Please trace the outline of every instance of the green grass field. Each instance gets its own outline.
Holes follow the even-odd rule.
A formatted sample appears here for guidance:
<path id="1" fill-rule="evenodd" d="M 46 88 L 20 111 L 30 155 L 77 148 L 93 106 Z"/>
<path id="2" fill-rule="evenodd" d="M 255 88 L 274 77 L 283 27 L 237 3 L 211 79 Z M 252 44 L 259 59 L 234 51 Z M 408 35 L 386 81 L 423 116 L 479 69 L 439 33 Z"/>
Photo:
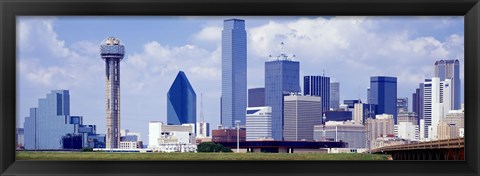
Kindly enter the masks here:
<path id="1" fill-rule="evenodd" d="M 19 160 L 121 160 L 129 161 L 136 160 L 388 160 L 388 155 L 353 153 L 327 154 L 323 153 L 116 153 L 94 152 L 30 152 L 20 151 L 16 153 L 16 159 Z"/>

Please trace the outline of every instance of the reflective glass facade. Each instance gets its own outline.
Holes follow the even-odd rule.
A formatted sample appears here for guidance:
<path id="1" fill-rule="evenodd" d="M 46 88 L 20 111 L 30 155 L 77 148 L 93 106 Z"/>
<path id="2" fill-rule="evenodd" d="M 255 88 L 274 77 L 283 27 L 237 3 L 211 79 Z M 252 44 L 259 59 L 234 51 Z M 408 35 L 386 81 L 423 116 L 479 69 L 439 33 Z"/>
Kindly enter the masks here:
<path id="1" fill-rule="evenodd" d="M 300 93 L 300 76 L 299 74 L 300 64 L 298 61 L 286 60 L 274 60 L 265 63 L 265 102 L 266 106 L 272 107 L 272 137 L 276 140 L 283 140 L 283 127 L 284 123 L 283 112 L 283 108 L 284 96 L 293 93 Z"/>
<path id="2" fill-rule="evenodd" d="M 75 134 L 78 127 L 83 117 L 75 116 L 70 117 L 70 98 L 68 90 L 55 90 L 48 94 L 47 94 L 46 98 L 39 99 L 38 106 L 37 108 L 31 108 L 29 116 L 25 118 L 24 127 L 24 131 L 25 149 L 63 149 L 62 138 L 68 134 Z"/>
<path id="3" fill-rule="evenodd" d="M 187 123 L 196 123 L 196 94 L 193 88 L 189 82 L 184 72 L 180 71 L 177 75 L 167 94 L 167 125 L 179 125 Z"/>
<path id="4" fill-rule="evenodd" d="M 326 111 L 330 110 L 330 79 L 329 77 L 321 76 L 304 76 L 304 88 L 303 86 L 304 91 L 304 95 L 317 96 L 321 97 L 322 107 L 322 111 Z"/>
<path id="5" fill-rule="evenodd" d="M 265 106 L 265 88 L 251 88 L 253 89 L 248 89 L 248 107 L 260 107 Z"/>
<path id="6" fill-rule="evenodd" d="M 330 85 L 330 108 L 334 110 L 338 110 L 340 105 L 340 83 L 338 82 L 331 82 Z"/>
<path id="7" fill-rule="evenodd" d="M 452 81 L 452 98 L 451 98 L 453 102 L 451 105 L 451 109 L 456 110 L 461 109 L 461 92 L 460 67 L 459 60 L 441 60 L 435 62 L 435 77 L 439 77 L 440 81 L 444 81 L 446 79 L 451 79 Z"/>
<path id="8" fill-rule="evenodd" d="M 420 124 L 420 120 L 423 119 L 423 110 L 424 104 L 423 106 L 424 96 L 423 97 L 424 89 L 424 83 L 420 83 L 419 86 L 419 88 L 417 88 L 415 93 L 412 94 L 412 111 L 416 113 L 418 121 L 417 124 Z"/>
<path id="9" fill-rule="evenodd" d="M 246 43 L 247 45 L 245 26 L 245 21 L 238 19 L 230 19 L 224 21 L 224 27 L 222 31 L 222 82 L 221 105 L 221 124 L 225 127 L 235 127 L 235 121 L 240 120 L 241 124 L 245 125 L 246 110 L 247 104 L 247 50 Z"/>
<path id="10" fill-rule="evenodd" d="M 393 115 L 394 123 L 397 124 L 397 77 L 376 76 L 370 78 L 370 88 L 371 104 L 375 104 L 377 105 L 376 109 L 378 114 L 382 114 L 384 113 Z"/>

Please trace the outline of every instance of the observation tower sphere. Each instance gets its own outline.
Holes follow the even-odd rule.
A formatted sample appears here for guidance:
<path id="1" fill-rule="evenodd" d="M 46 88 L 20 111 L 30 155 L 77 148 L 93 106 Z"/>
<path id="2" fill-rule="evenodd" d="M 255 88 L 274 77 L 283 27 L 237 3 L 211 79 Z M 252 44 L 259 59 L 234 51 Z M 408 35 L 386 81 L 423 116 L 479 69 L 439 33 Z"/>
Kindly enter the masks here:
<path id="1" fill-rule="evenodd" d="M 125 48 L 124 50 L 124 45 L 122 45 L 120 40 L 117 38 L 113 37 L 109 37 L 102 41 L 102 43 L 100 48 L 100 52 L 102 59 L 111 58 L 118 59 L 122 60 L 124 56 Z"/>

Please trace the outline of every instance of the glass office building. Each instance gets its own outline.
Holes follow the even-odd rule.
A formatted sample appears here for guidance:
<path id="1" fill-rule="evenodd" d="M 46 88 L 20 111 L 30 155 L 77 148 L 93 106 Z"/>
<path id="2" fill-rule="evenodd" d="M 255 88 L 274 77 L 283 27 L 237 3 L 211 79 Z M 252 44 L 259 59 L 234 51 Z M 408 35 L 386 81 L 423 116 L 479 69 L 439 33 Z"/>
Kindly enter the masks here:
<path id="1" fill-rule="evenodd" d="M 375 76 L 370 78 L 370 88 L 371 104 L 377 104 L 376 110 L 378 114 L 388 114 L 393 115 L 394 123 L 397 124 L 397 78 L 395 77 L 379 76 Z"/>
<path id="2" fill-rule="evenodd" d="M 247 46 L 246 48 L 247 41 L 245 27 L 245 21 L 240 19 L 230 19 L 224 21 L 224 27 L 222 31 L 222 82 L 221 105 L 221 125 L 224 127 L 235 127 L 235 121 L 240 120 L 241 125 L 245 125 L 246 110 L 247 104 Z"/>
<path id="3" fill-rule="evenodd" d="M 424 98 L 424 83 L 420 83 L 419 86 L 420 87 L 416 89 L 416 92 L 412 94 L 412 110 L 417 116 L 417 120 L 418 120 L 417 124 L 420 124 L 420 120 L 423 119 L 423 114 L 424 104 L 423 106 Z"/>
<path id="4" fill-rule="evenodd" d="M 340 83 L 338 82 L 330 82 L 330 108 L 334 110 L 338 110 L 340 105 Z"/>
<path id="5" fill-rule="evenodd" d="M 441 82 L 446 80 L 444 79 L 451 79 L 452 81 L 452 96 L 451 100 L 453 101 L 450 109 L 455 110 L 461 109 L 461 92 L 460 67 L 459 60 L 440 60 L 435 62 L 435 77 L 439 77 Z"/>
<path id="6" fill-rule="evenodd" d="M 250 88 L 252 89 L 248 89 L 248 107 L 260 107 L 265 106 L 265 88 Z"/>
<path id="7" fill-rule="evenodd" d="M 283 140 L 283 128 L 284 122 L 283 111 L 284 96 L 289 95 L 292 93 L 300 93 L 300 76 L 299 74 L 300 64 L 298 61 L 294 61 L 289 58 L 283 53 L 281 55 L 274 59 L 265 63 L 265 105 L 272 107 L 272 137 L 276 140 Z"/>
<path id="8" fill-rule="evenodd" d="M 25 118 L 24 127 L 24 135 L 25 149 L 29 150 L 38 149 L 63 149 L 63 138 L 68 135 L 80 135 L 78 130 L 82 125 L 84 119 L 80 116 L 70 116 L 70 96 L 68 90 L 54 90 L 49 94 L 47 94 L 46 98 L 39 99 L 38 103 L 38 107 L 32 108 L 30 110 L 30 115 Z"/>
<path id="9" fill-rule="evenodd" d="M 189 123 L 196 123 L 196 94 L 194 90 L 183 71 L 179 71 L 167 94 L 167 125 L 179 125 Z"/>
<path id="10" fill-rule="evenodd" d="M 321 97 L 322 107 L 322 111 L 324 112 L 330 110 L 330 78 L 325 76 L 304 76 L 304 88 L 303 86 L 304 91 L 304 95 L 317 96 Z"/>

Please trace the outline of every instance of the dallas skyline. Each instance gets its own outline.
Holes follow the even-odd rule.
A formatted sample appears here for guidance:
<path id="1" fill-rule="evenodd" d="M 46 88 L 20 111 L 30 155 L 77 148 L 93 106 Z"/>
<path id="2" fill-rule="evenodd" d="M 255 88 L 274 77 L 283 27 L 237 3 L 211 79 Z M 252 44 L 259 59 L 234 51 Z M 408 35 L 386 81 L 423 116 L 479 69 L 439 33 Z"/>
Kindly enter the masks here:
<path id="1" fill-rule="evenodd" d="M 460 79 L 464 81 L 463 50 L 463 17 L 18 17 L 17 24 L 17 127 L 21 127 L 30 107 L 35 107 L 39 99 L 52 90 L 63 89 L 70 90 L 72 114 L 83 116 L 85 124 L 95 124 L 99 133 L 105 133 L 105 117 L 104 64 L 99 57 L 99 45 L 104 38 L 111 36 L 118 37 L 126 47 L 125 57 L 121 64 L 122 76 L 122 110 L 122 128 L 141 133 L 143 141 L 147 138 L 148 121 L 166 121 L 166 94 L 178 71 L 185 71 L 197 94 L 203 94 L 205 120 L 214 127 L 220 123 L 221 65 L 221 31 L 224 19 L 237 18 L 244 19 L 247 33 L 247 88 L 264 87 L 264 65 L 271 55 L 278 55 L 281 51 L 280 43 L 285 42 L 284 49 L 286 54 L 295 55 L 300 64 L 300 76 L 311 75 L 322 75 L 324 70 L 331 80 L 340 82 L 340 100 L 351 99 L 365 99 L 370 76 L 381 75 L 398 77 L 398 97 L 407 97 L 411 100 L 411 95 L 423 80 L 434 76 L 434 64 L 437 59 L 459 59 L 461 63 Z M 104 30 L 98 26 L 104 26 L 116 30 Z M 462 103 L 464 86 L 462 81 Z"/>

